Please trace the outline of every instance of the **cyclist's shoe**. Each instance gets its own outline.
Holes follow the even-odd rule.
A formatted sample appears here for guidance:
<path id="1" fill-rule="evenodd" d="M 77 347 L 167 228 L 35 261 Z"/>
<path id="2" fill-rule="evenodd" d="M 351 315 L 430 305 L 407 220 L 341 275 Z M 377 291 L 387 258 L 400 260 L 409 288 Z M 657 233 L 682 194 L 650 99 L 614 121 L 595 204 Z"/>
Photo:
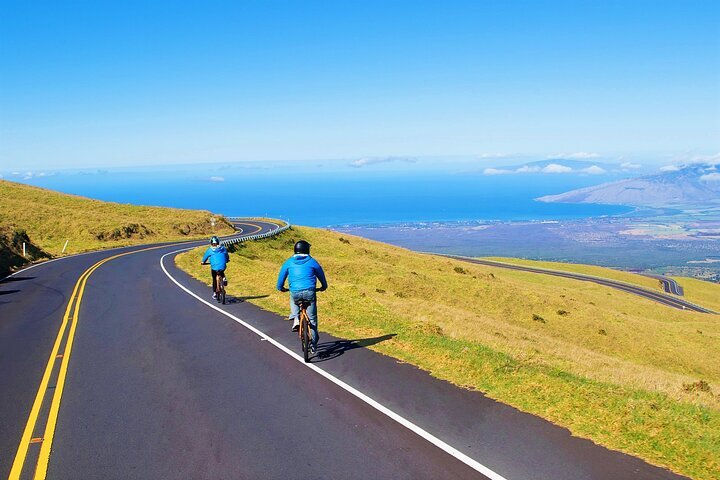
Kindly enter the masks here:
<path id="1" fill-rule="evenodd" d="M 315 355 L 316 353 L 316 348 L 315 346 L 311 346 L 310 349 L 310 353 L 311 355 Z"/>
<path id="2" fill-rule="evenodd" d="M 217 298 L 217 294 L 214 292 L 213 291 L 212 298 L 215 299 Z"/>
<path id="3" fill-rule="evenodd" d="M 298 332 L 299 328 L 299 321 L 296 317 L 293 322 L 292 331 L 294 332 Z"/>
<path id="4" fill-rule="evenodd" d="M 223 277 L 223 286 L 227 286 L 228 284 L 227 278 L 225 277 Z"/>

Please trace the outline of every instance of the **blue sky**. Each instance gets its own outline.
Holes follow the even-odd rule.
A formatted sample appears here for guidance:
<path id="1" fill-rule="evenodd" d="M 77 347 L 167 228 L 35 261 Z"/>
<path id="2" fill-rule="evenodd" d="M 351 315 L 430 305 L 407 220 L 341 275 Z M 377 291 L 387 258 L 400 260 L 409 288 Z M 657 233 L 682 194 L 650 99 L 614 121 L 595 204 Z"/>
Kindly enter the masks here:
<path id="1" fill-rule="evenodd" d="M 99 167 L 208 162 L 413 156 L 473 155 L 483 159 L 491 155 L 599 155 L 605 159 L 643 157 L 662 163 L 675 156 L 714 155 L 720 148 L 720 1 L 532 1 L 406 2 L 397 1 L 107 2 L 0 2 L 0 170 Z"/>

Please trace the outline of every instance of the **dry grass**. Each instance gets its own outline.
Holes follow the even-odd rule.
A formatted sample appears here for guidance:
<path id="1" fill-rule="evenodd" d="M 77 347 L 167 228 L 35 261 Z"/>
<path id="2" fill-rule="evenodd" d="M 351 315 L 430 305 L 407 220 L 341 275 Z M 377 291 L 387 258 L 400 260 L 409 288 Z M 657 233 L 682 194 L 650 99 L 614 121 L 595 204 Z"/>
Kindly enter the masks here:
<path id="1" fill-rule="evenodd" d="M 537 268 L 570 272 L 605 278 L 640 286 L 657 291 L 664 292 L 662 284 L 659 280 L 642 275 L 609 268 L 590 265 L 556 262 L 531 260 L 514 258 L 498 257 L 486 257 L 486 259 L 500 262 Z"/>
<path id="2" fill-rule="evenodd" d="M 395 337 L 371 348 L 417 365 L 453 383 L 486 391 L 490 396 L 568 427 L 573 433 L 698 478 L 716 478 L 720 472 L 720 400 L 715 392 L 720 389 L 720 362 L 711 360 L 720 357 L 720 321 L 714 316 L 678 311 L 626 293 L 586 282 L 470 264 L 421 254 L 356 237 L 316 229 L 296 228 L 275 239 L 241 245 L 234 253 L 228 272 L 231 282 L 230 293 L 237 296 L 270 295 L 252 302 L 283 315 L 287 307 L 287 296 L 274 291 L 275 277 L 296 239 L 305 238 L 313 245 L 313 252 L 327 272 L 331 288 L 320 296 L 320 329 L 347 338 L 363 338 L 395 333 Z M 178 265 L 205 281 L 208 273 L 197 265 L 198 251 L 178 257 Z"/>
<path id="3" fill-rule="evenodd" d="M 664 293 L 664 289 L 660 281 L 643 275 L 602 267 L 588 265 L 553 262 L 501 257 L 486 257 L 486 259 L 505 263 L 562 271 L 577 273 L 611 279 L 643 287 Z M 684 299 L 715 311 L 720 311 L 720 285 L 709 282 L 687 277 L 672 277 L 684 290 Z"/>
<path id="4" fill-rule="evenodd" d="M 210 212 L 154 207 L 137 206 L 99 201 L 6 181 L 0 179 L 0 224 L 7 229 L 26 232 L 32 242 L 40 248 L 53 255 L 60 254 L 65 243 L 69 239 L 66 254 L 134 244 L 203 237 L 212 233 L 229 234 L 233 232 L 232 228 L 222 217 L 214 216 Z M 216 226 L 211 226 L 214 219 Z"/>

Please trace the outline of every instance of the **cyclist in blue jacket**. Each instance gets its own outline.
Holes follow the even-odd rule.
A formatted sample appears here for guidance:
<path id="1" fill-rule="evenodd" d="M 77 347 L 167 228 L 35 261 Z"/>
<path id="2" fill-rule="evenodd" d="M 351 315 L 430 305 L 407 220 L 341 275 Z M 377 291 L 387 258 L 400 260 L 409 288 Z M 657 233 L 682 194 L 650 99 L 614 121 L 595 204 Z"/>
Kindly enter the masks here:
<path id="1" fill-rule="evenodd" d="M 315 354 L 319 338 L 318 332 L 316 291 L 323 291 L 327 289 L 327 283 L 323 269 L 317 261 L 310 256 L 310 244 L 302 239 L 294 245 L 294 255 L 284 262 L 279 273 L 277 283 L 277 289 L 283 292 L 289 291 L 284 287 L 285 279 L 289 279 L 289 290 L 291 294 L 290 305 L 291 312 L 289 318 L 293 320 L 292 331 L 297 331 L 299 327 L 299 318 L 300 308 L 297 304 L 301 299 L 310 302 L 307 312 L 311 329 L 311 353 Z M 318 279 L 321 286 L 317 288 Z"/>
<path id="2" fill-rule="evenodd" d="M 210 241 L 210 246 L 206 251 L 202 259 L 202 264 L 207 264 L 208 259 L 210 263 L 212 280 L 213 298 L 216 298 L 217 278 L 219 274 L 225 282 L 225 273 L 226 265 L 230 260 L 228 252 L 225 246 L 220 244 L 220 242 L 217 236 L 213 236 Z"/>

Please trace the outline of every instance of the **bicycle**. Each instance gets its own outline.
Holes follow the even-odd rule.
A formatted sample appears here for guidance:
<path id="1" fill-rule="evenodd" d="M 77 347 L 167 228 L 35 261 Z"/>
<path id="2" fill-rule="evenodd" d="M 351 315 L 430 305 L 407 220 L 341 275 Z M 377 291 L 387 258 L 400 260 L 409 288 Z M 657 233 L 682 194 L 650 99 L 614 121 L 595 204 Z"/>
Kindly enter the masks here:
<path id="1" fill-rule="evenodd" d="M 307 309 L 310 305 L 309 300 L 301 299 L 295 303 L 300 307 L 300 312 L 298 316 L 299 323 L 298 334 L 300 339 L 303 356 L 305 363 L 309 363 L 311 345 L 310 326 L 309 317 L 307 313 Z M 315 291 L 318 292 L 323 291 L 322 289 L 316 287 Z M 286 292 L 290 291 L 284 287 L 281 291 Z"/>
<path id="2" fill-rule="evenodd" d="M 215 290 L 216 300 L 224 305 L 226 304 L 226 294 L 225 285 L 226 279 L 223 271 L 217 271 L 215 281 Z M 202 265 L 208 265 L 208 263 L 202 263 Z"/>
<path id="3" fill-rule="evenodd" d="M 298 335 L 299 333 L 303 355 L 305 363 L 309 362 L 310 347 L 311 341 L 309 330 L 309 318 L 307 313 L 307 309 L 310 305 L 309 301 L 302 299 L 295 303 L 300 307 Z"/>

